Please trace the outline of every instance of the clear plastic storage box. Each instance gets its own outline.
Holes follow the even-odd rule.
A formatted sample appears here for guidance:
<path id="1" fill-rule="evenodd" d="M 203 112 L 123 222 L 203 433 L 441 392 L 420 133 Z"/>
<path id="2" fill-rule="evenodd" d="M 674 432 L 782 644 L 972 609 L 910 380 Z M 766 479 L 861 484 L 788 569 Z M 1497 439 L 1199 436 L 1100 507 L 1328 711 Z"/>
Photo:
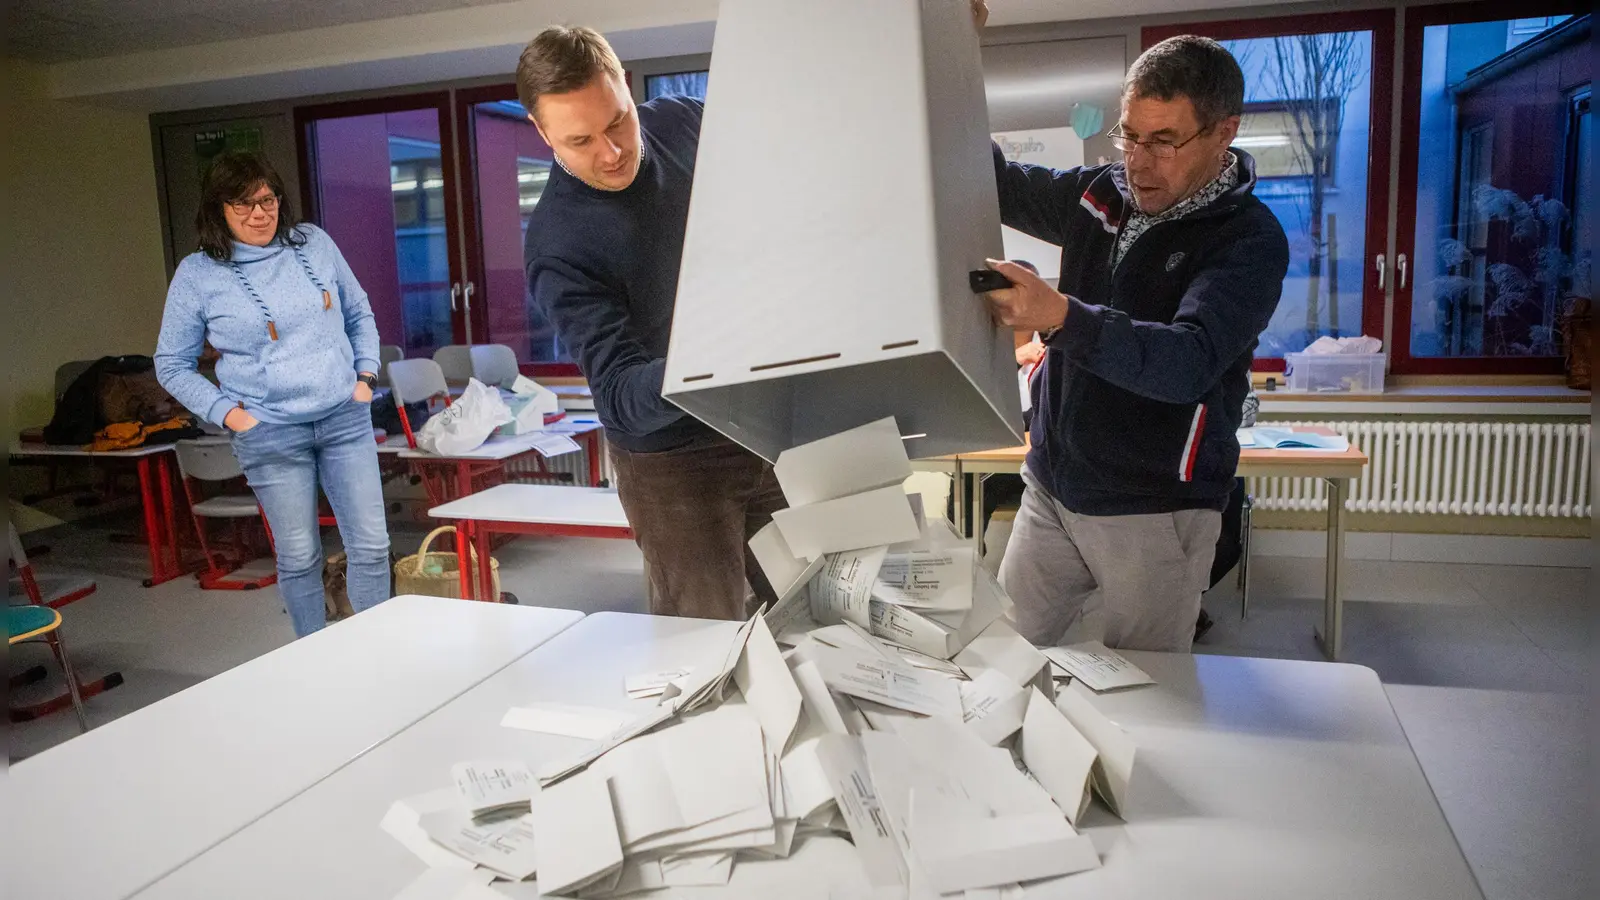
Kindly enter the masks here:
<path id="1" fill-rule="evenodd" d="M 1335 392 L 1358 393 L 1383 393 L 1387 355 L 1383 353 L 1371 354 L 1329 354 L 1285 353 L 1285 382 L 1287 391 L 1329 393 Z"/>

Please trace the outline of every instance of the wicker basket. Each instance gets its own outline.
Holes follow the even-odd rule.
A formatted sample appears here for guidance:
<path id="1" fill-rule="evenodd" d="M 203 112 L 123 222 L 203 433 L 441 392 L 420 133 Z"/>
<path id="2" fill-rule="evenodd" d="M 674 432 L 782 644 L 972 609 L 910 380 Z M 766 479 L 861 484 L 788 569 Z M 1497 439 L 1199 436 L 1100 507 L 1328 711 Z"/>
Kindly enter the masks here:
<path id="1" fill-rule="evenodd" d="M 454 533 L 457 529 L 452 526 L 442 526 L 430 532 L 423 540 L 416 554 L 403 557 L 395 563 L 395 594 L 416 594 L 452 598 L 461 598 L 458 553 L 429 550 L 430 546 L 436 537 L 447 532 Z M 493 599 L 498 599 L 501 591 L 498 562 L 490 557 L 493 586 Z M 425 572 L 425 565 L 430 562 L 439 566 L 442 570 L 436 574 Z M 477 574 L 472 571 L 471 576 L 475 579 Z"/>

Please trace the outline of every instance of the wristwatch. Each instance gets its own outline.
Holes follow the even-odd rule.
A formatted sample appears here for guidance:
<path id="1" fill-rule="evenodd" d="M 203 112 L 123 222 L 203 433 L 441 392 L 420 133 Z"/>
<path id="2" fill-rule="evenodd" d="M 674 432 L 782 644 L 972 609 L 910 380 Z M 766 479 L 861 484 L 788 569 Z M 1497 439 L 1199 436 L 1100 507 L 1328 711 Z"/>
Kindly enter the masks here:
<path id="1" fill-rule="evenodd" d="M 371 389 L 376 389 L 378 382 L 377 376 L 370 373 L 359 373 L 356 380 L 366 385 Z"/>

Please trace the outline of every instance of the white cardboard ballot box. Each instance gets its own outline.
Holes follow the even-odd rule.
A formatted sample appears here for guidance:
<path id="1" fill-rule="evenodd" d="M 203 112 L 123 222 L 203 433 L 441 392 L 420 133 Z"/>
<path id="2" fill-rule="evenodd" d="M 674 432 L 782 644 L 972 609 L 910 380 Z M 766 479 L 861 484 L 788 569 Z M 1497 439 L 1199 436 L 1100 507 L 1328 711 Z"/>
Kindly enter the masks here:
<path id="1" fill-rule="evenodd" d="M 770 461 L 785 449 L 888 416 L 896 418 L 915 458 L 1021 444 L 1020 416 L 1012 335 L 993 323 L 982 297 L 971 291 L 968 274 L 1003 254 L 978 42 L 968 0 L 722 0 L 662 393 L 675 404 Z"/>

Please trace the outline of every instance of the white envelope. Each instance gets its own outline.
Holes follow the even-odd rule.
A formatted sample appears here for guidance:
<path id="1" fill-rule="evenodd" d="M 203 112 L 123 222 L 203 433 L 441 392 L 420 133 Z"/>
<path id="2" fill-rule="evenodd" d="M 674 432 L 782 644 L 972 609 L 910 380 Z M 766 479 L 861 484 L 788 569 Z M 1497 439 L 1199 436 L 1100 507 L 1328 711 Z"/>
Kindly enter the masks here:
<path id="1" fill-rule="evenodd" d="M 624 862 L 608 780 L 593 772 L 582 772 L 542 790 L 533 815 L 540 892 L 546 895 L 572 892 L 609 875 L 616 875 Z"/>
<path id="2" fill-rule="evenodd" d="M 757 617 L 733 674 L 733 678 L 759 722 L 769 753 L 780 756 L 788 746 L 801 714 L 802 704 L 801 693 L 764 619 Z"/>
<path id="3" fill-rule="evenodd" d="M 898 428 L 892 416 L 787 450 L 779 454 L 773 468 L 785 497 L 791 506 L 806 506 L 904 482 L 913 472 Z"/>
<path id="4" fill-rule="evenodd" d="M 1088 835 L 1080 835 L 1058 815 L 1042 814 L 995 817 L 973 817 L 964 805 L 934 792 L 912 791 L 910 837 L 916 860 L 928 878 L 931 889 L 942 894 L 1060 876 L 1100 867 L 1098 856 Z"/>
<path id="5" fill-rule="evenodd" d="M 461 813 L 461 799 L 452 787 L 394 801 L 380 823 L 380 828 L 393 837 L 431 868 L 473 869 L 475 865 L 432 839 L 420 824 L 421 816 L 442 812 L 455 811 Z"/>
<path id="6" fill-rule="evenodd" d="M 974 550 L 969 546 L 887 555 L 879 571 L 873 593 L 875 599 L 891 604 L 908 607 L 925 614 L 933 611 L 960 613 L 973 607 L 973 582 Z"/>
<path id="7" fill-rule="evenodd" d="M 1062 647 L 1051 647 L 1044 650 L 1047 657 L 1085 685 L 1098 692 L 1154 684 L 1153 679 L 1127 659 L 1098 641 L 1089 641 Z"/>
<path id="8" fill-rule="evenodd" d="M 848 826 L 857 853 L 868 880 L 875 891 L 903 894 L 907 878 L 906 865 L 898 843 L 889 826 L 881 803 L 876 794 L 858 738 L 831 735 L 819 739 L 818 756 L 834 788 L 839 810 Z"/>
<path id="9" fill-rule="evenodd" d="M 811 619 L 821 626 L 830 626 L 846 621 L 867 629 L 870 625 L 870 603 L 872 587 L 886 552 L 884 547 L 837 552 L 824 557 L 825 565 L 815 574 L 808 588 Z"/>
<path id="10" fill-rule="evenodd" d="M 1057 695 L 1055 702 L 1057 709 L 1096 749 L 1098 756 L 1093 772 L 1094 789 L 1115 813 L 1124 817 L 1136 750 L 1133 740 L 1124 730 L 1102 714 L 1085 694 L 1076 688 L 1070 688 Z"/>
<path id="11" fill-rule="evenodd" d="M 823 565 L 824 557 L 807 560 L 796 555 L 790 548 L 777 524 L 770 521 L 749 540 L 750 549 L 779 599 L 779 607 L 801 592 L 811 578 Z M 781 628 L 774 631 L 781 634 Z"/>
<path id="12" fill-rule="evenodd" d="M 1034 777 L 1049 793 L 1069 821 L 1076 825 L 1086 810 L 1089 802 L 1092 775 L 1097 756 L 1094 746 L 1078 732 L 1045 696 L 1036 689 L 1031 689 L 1019 745 L 1022 759 Z"/>
<path id="13" fill-rule="evenodd" d="M 990 746 L 997 746 L 1022 726 L 1031 695 L 1000 671 L 991 669 L 984 671 L 972 681 L 960 683 L 964 722 Z"/>
<path id="14" fill-rule="evenodd" d="M 476 824 L 462 808 L 425 814 L 419 818 L 420 827 L 435 841 L 471 862 L 489 869 L 512 881 L 519 881 L 530 876 L 536 869 L 535 833 L 531 819 L 532 814 L 486 824 Z"/>
<path id="15" fill-rule="evenodd" d="M 1050 663 L 1045 654 L 1022 637 L 1004 619 L 996 619 L 955 656 L 953 661 L 974 678 L 984 669 L 1001 671 L 1020 686 L 1032 684 L 1038 673 Z"/>
<path id="16" fill-rule="evenodd" d="M 944 676 L 911 666 L 899 660 L 871 656 L 858 652 L 821 646 L 815 649 L 817 665 L 828 687 L 836 692 L 924 715 L 948 717 L 959 720 L 961 716 L 960 698 L 955 681 Z"/>
<path id="17" fill-rule="evenodd" d="M 508 709 L 501 721 L 501 726 L 542 733 L 591 740 L 598 740 L 618 730 L 638 718 L 636 713 L 620 710 L 546 702 L 539 702 Z"/>
<path id="18" fill-rule="evenodd" d="M 906 494 L 900 485 L 895 485 L 806 506 L 792 507 L 774 512 L 773 517 L 794 555 L 809 558 L 840 551 L 893 544 L 915 539 L 919 534 L 916 518 Z"/>

